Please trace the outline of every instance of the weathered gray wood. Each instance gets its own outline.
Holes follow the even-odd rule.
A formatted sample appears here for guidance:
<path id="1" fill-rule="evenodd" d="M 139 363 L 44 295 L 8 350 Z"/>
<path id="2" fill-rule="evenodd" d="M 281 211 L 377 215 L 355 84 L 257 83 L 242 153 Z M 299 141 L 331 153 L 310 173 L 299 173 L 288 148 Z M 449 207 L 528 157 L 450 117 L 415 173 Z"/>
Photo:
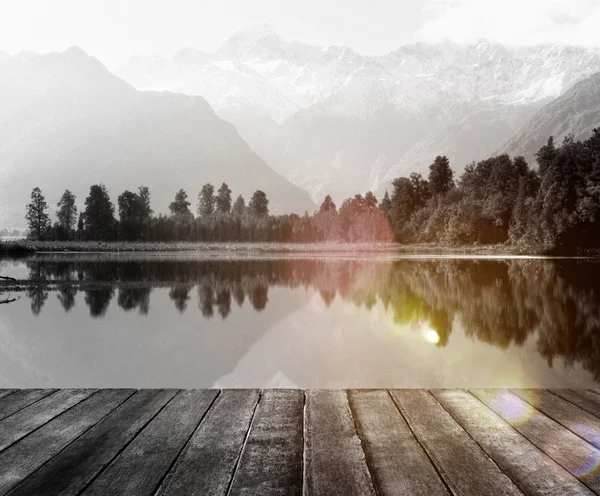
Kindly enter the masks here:
<path id="1" fill-rule="evenodd" d="M 579 390 L 553 389 L 550 392 L 565 399 L 592 414 L 600 418 L 600 396 L 593 391 Z"/>
<path id="2" fill-rule="evenodd" d="M 339 390 L 311 390 L 306 392 L 305 427 L 305 454 L 304 495 L 338 495 L 342 496 L 376 494 L 361 444 L 348 403 L 346 392 Z"/>
<path id="3" fill-rule="evenodd" d="M 539 448 L 595 492 L 600 492 L 600 471 L 596 470 L 600 457 L 600 451 L 556 422 L 534 408 L 526 402 L 508 391 L 502 390 L 474 390 L 472 394 L 476 396 Z"/>
<path id="4" fill-rule="evenodd" d="M 449 495 L 448 491 L 425 452 L 414 436 L 386 390 L 372 390 L 368 391 L 348 391 L 349 403 L 355 419 L 357 428 L 368 463 L 379 495 Z"/>
<path id="5" fill-rule="evenodd" d="M 0 391 L 0 399 L 5 397 L 19 390 L 15 389 L 3 389 L 1 390 Z"/>
<path id="6" fill-rule="evenodd" d="M 298 495 L 302 495 L 303 465 L 303 425 L 304 393 L 300 390 L 267 390 L 262 393 L 242 455 L 229 492 L 230 495 Z"/>
<path id="7" fill-rule="evenodd" d="M 0 423 L 0 451 L 1 451 L 31 432 L 52 419 L 88 397 L 97 390 L 92 389 L 78 389 L 74 390 L 61 390 L 38 401 L 3 420 Z"/>
<path id="8" fill-rule="evenodd" d="M 531 443 L 510 425 L 468 392 L 460 390 L 436 390 L 432 392 L 436 398 L 450 414 L 517 485 L 525 494 L 562 495 L 589 495 L 593 494 L 589 489 Z"/>
<path id="9" fill-rule="evenodd" d="M 49 460 L 74 440 L 112 411 L 133 394 L 134 390 L 102 390 L 92 395 L 66 412 L 47 423 L 26 437 L 0 453 L 0 495 L 4 494 L 36 470 L 44 463 Z"/>
<path id="10" fill-rule="evenodd" d="M 149 495 L 154 493 L 161 480 L 193 433 L 218 394 L 218 390 L 186 390 L 178 393 L 169 403 L 98 477 L 83 494 L 100 495 Z"/>
<path id="11" fill-rule="evenodd" d="M 523 389 L 510 391 L 546 415 L 581 437 L 600 450 L 600 419 L 570 402 L 545 390 L 541 390 Z"/>
<path id="12" fill-rule="evenodd" d="M 250 426 L 259 397 L 259 392 L 255 390 L 224 390 L 192 437 L 177 461 L 165 479 L 157 494 L 170 496 L 183 495 L 215 495 L 226 494 Z"/>
<path id="13" fill-rule="evenodd" d="M 54 389 L 30 389 L 26 390 L 21 390 L 5 397 L 0 400 L 0 420 L 4 419 L 43 398 L 52 394 L 57 390 Z"/>
<path id="14" fill-rule="evenodd" d="M 20 495 L 25 496 L 66 496 L 79 494 L 111 461 L 175 395 L 178 390 L 139 390 L 110 414 L 81 436 L 50 461 L 14 489 L 10 494 L 14 496 Z"/>
<path id="15" fill-rule="evenodd" d="M 436 400 L 430 393 L 424 390 L 392 390 L 391 394 L 412 430 L 431 458 L 449 487 L 456 494 L 514 495 L 522 493 L 496 464 Z"/>

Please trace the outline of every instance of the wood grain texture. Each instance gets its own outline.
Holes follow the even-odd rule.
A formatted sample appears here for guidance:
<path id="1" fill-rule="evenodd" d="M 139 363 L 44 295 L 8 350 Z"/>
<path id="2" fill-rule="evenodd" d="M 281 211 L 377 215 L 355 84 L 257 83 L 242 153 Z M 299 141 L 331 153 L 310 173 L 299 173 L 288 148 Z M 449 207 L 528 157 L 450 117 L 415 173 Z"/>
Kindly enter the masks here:
<path id="1" fill-rule="evenodd" d="M 305 433 L 305 466 L 304 495 L 337 495 L 341 496 L 360 495 L 376 495 L 363 450 L 355 426 L 353 417 L 348 404 L 346 391 L 338 390 L 312 390 L 306 392 Z"/>
<path id="2" fill-rule="evenodd" d="M 44 424 L 85 399 L 97 390 L 91 389 L 82 389 L 70 390 L 66 389 L 47 396 L 40 400 L 1 421 L 0 422 L 0 451 L 1 451 Z"/>
<path id="3" fill-rule="evenodd" d="M 251 423 L 259 398 L 259 392 L 255 390 L 230 390 L 223 391 L 165 479 L 157 494 L 162 495 L 222 495 L 227 493 Z"/>
<path id="4" fill-rule="evenodd" d="M 135 392 L 131 390 L 102 390 L 95 393 L 63 414 L 55 418 L 15 444 L 0 453 L 0 495 L 4 494 L 22 481 L 63 449 L 78 437 L 116 408 Z"/>
<path id="5" fill-rule="evenodd" d="M 525 401 L 550 418 L 554 420 L 584 439 L 594 446 L 600 449 L 600 419 L 570 402 L 548 391 L 542 390 L 523 389 L 510 391 Z"/>
<path id="6" fill-rule="evenodd" d="M 303 441 L 304 393 L 300 390 L 268 390 L 263 392 L 242 455 L 229 492 L 230 495 L 301 495 L 303 478 Z"/>
<path id="7" fill-rule="evenodd" d="M 583 495 L 593 494 L 588 488 L 530 442 L 509 424 L 468 392 L 460 390 L 435 390 L 431 392 L 453 418 L 458 422 L 525 494 L 540 494 L 552 496 Z"/>
<path id="8" fill-rule="evenodd" d="M 21 390 L 0 399 L 0 420 L 2 420 L 30 405 L 41 399 L 54 393 L 57 390 L 51 389 L 31 389 L 27 390 Z"/>
<path id="9" fill-rule="evenodd" d="M 563 398 L 574 404 L 580 408 L 600 418 L 600 395 L 594 391 L 578 390 L 552 389 L 549 391 Z"/>
<path id="10" fill-rule="evenodd" d="M 200 422 L 218 394 L 217 390 L 185 390 L 179 392 L 168 404 L 86 490 L 83 494 L 90 495 L 153 495 L 161 481 Z"/>
<path id="11" fill-rule="evenodd" d="M 600 451 L 564 427 L 548 417 L 509 391 L 501 390 L 478 390 L 473 391 L 474 395 L 487 405 L 491 409 L 508 422 L 531 442 L 595 492 L 600 492 L 600 473 L 597 468 L 600 460 Z"/>
<path id="12" fill-rule="evenodd" d="M 379 495 L 449 495 L 448 491 L 425 452 L 412 433 L 387 391 L 383 390 L 372 390 L 370 391 L 348 391 L 349 403 L 355 419 L 357 428 L 368 463 Z"/>
<path id="13" fill-rule="evenodd" d="M 74 496 L 87 486 L 176 394 L 177 390 L 140 390 L 123 403 L 110 414 L 80 437 L 53 459 L 12 491 L 10 495 L 35 496 Z"/>
<path id="14" fill-rule="evenodd" d="M 518 488 L 498 466 L 448 413 L 427 390 L 392 390 L 391 394 L 412 430 L 431 458 L 449 487 L 456 494 L 513 495 L 522 494 Z"/>

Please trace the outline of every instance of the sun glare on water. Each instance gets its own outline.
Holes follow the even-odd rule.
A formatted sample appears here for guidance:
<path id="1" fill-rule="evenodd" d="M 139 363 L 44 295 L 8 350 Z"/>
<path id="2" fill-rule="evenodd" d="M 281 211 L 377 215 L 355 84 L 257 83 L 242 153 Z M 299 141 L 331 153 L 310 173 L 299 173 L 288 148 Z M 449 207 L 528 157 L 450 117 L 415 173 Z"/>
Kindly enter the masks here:
<path id="1" fill-rule="evenodd" d="M 424 337 L 427 342 L 434 344 L 438 344 L 440 340 L 440 337 L 436 330 L 430 328 L 426 328 L 424 332 Z"/>

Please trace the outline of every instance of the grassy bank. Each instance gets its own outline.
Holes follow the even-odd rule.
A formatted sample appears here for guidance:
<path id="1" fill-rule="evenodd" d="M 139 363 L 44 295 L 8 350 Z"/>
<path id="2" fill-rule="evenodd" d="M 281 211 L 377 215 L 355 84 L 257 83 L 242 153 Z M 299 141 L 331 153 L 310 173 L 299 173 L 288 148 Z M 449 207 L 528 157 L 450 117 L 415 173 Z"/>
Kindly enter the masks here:
<path id="1" fill-rule="evenodd" d="M 45 252 L 175 252 L 234 252 L 273 253 L 302 253 L 321 252 L 334 253 L 338 252 L 351 253 L 382 253 L 480 255 L 506 255 L 517 254 L 513 247 L 506 245 L 497 245 L 445 246 L 433 244 L 422 244 L 406 245 L 390 243 L 329 243 L 313 244 L 285 243 L 209 243 L 175 242 L 156 243 L 152 242 L 99 242 L 87 241 L 43 242 L 22 240 L 20 241 L 0 242 L 0 256 L 14 256 Z"/>

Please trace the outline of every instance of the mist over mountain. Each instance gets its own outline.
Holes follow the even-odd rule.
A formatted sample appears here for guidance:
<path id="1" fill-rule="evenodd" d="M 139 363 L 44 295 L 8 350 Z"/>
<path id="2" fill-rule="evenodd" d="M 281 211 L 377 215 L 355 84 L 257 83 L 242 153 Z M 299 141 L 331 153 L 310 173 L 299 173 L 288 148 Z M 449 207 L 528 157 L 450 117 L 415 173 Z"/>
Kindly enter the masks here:
<path id="1" fill-rule="evenodd" d="M 347 47 L 318 47 L 286 41 L 267 25 L 234 33 L 215 53 L 207 54 L 187 48 L 170 59 L 154 57 L 135 57 L 115 73 L 140 89 L 169 90 L 204 96 L 222 118 L 233 123 L 252 148 L 274 169 L 308 191 L 317 203 L 329 192 L 338 201 L 347 196 L 370 189 L 381 193 L 393 178 L 415 171 L 426 172 L 435 155 L 448 154 L 455 169 L 460 170 L 469 162 L 487 157 L 514 135 L 546 104 L 562 94 L 574 84 L 600 70 L 600 50 L 550 45 L 514 49 L 490 42 L 465 45 L 449 43 L 407 45 L 382 56 L 364 56 Z"/>
<path id="2" fill-rule="evenodd" d="M 553 136 L 557 146 L 567 134 L 573 134 L 575 139 L 582 140 L 589 138 L 594 128 L 600 127 L 600 73 L 597 73 L 575 85 L 565 93 L 542 108 L 526 125 L 519 133 L 508 141 L 501 151 L 513 155 L 524 155 L 532 164 L 535 159 L 534 155 L 542 146 L 546 144 L 549 136 Z"/>
<path id="3" fill-rule="evenodd" d="M 134 191 L 141 185 L 149 186 L 152 197 L 152 206 L 157 213 L 165 213 L 177 190 L 184 187 L 195 211 L 196 196 L 204 183 L 211 182 L 218 187 L 225 180 L 236 195 L 243 194 L 247 200 L 256 188 L 266 191 L 272 212 L 303 212 L 315 208 L 308 194 L 275 172 L 253 152 L 231 124 L 218 117 L 203 97 L 162 92 L 142 92 L 110 73 L 101 63 L 78 48 L 71 48 L 64 52 L 41 55 L 25 53 L 14 56 L 0 56 L 0 225 L 24 225 L 24 214 L 31 190 L 38 185 L 52 209 L 66 187 L 74 192 L 81 207 L 92 184 L 105 183 L 115 205 L 117 196 L 126 189 Z M 192 67 L 195 54 L 181 52 L 181 60 Z"/>

